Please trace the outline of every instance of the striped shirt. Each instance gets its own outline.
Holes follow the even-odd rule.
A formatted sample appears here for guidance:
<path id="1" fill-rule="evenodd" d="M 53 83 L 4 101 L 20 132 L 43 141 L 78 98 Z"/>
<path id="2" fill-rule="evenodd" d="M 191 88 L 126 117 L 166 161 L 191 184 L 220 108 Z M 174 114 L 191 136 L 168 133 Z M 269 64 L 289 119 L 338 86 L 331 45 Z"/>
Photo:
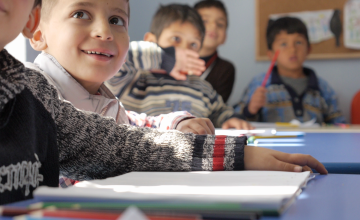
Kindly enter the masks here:
<path id="1" fill-rule="evenodd" d="M 167 74 L 158 74 L 145 70 L 139 70 L 125 66 L 113 78 L 106 82 L 106 86 L 119 98 L 127 110 L 145 113 L 150 116 L 165 114 L 176 111 L 186 111 L 197 117 L 205 118 L 209 118 L 216 127 L 221 127 L 224 122 L 230 118 L 234 117 L 241 118 L 241 115 L 235 113 L 233 108 L 225 104 L 222 98 L 213 88 L 210 83 L 196 76 L 188 76 L 185 81 L 176 80 Z M 138 60 L 141 55 L 141 63 L 153 62 L 153 59 L 149 59 L 145 55 L 130 53 L 134 49 L 130 49 L 129 59 Z M 144 46 L 141 42 L 132 42 L 131 47 L 139 47 Z"/>

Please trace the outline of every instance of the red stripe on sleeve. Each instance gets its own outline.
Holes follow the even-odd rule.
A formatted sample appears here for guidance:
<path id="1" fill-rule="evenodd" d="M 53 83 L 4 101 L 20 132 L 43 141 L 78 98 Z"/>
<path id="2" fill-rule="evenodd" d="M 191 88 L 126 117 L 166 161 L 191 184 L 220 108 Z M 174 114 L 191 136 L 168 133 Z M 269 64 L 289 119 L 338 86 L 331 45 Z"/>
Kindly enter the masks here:
<path id="1" fill-rule="evenodd" d="M 224 163 L 225 149 L 225 145 L 226 135 L 217 135 L 215 139 L 215 144 L 213 158 L 213 171 L 220 171 L 224 170 Z"/>

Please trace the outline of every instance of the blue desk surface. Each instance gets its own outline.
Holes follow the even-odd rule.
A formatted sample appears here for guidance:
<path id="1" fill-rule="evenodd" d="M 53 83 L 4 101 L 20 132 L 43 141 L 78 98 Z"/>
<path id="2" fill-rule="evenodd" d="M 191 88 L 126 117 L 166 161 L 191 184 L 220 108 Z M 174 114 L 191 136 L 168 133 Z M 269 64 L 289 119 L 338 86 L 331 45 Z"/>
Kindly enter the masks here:
<path id="1" fill-rule="evenodd" d="M 308 154 L 314 157 L 324 164 L 329 173 L 352 174 L 360 174 L 360 133 L 306 133 L 303 138 L 282 139 L 272 140 L 274 141 L 268 139 L 269 142 L 258 143 L 258 146 L 277 150 L 288 153 L 297 153 Z M 285 132 L 279 132 L 280 135 Z"/>
<path id="2" fill-rule="evenodd" d="M 262 217 L 261 220 L 313 220 L 311 219 L 323 220 L 360 219 L 360 175 L 329 174 L 327 175 L 317 176 L 314 180 L 310 181 L 308 185 L 297 199 L 281 217 Z"/>
<path id="3" fill-rule="evenodd" d="M 276 147 L 275 143 L 273 147 L 267 147 L 279 151 L 290 153 L 298 153 L 309 154 L 316 158 L 320 161 L 324 163 L 360 163 L 360 133 L 306 133 L 303 142 L 289 143 L 286 147 L 286 143 L 278 143 L 278 145 L 284 145 Z"/>

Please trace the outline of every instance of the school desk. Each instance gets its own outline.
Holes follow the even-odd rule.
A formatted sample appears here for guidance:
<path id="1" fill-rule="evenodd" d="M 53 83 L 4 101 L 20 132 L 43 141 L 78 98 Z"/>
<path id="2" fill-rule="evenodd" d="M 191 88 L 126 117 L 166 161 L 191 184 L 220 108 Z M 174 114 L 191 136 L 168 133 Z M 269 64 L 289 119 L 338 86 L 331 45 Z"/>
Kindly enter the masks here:
<path id="1" fill-rule="evenodd" d="M 352 132 L 350 133 L 305 133 L 304 138 L 297 138 L 272 140 L 268 139 L 267 142 L 261 141 L 256 146 L 264 147 L 288 153 L 295 153 L 310 154 L 324 164 L 330 173 L 355 174 L 360 174 L 360 133 Z M 278 130 L 277 135 L 290 134 L 297 134 L 292 131 L 289 133 Z"/>
<path id="2" fill-rule="evenodd" d="M 334 174 L 327 175 L 319 175 L 313 180 L 309 182 L 307 187 L 303 191 L 294 203 L 279 217 L 261 217 L 261 220 L 314 220 L 312 219 L 322 220 L 359 219 L 360 214 L 360 210 L 359 206 L 360 202 L 360 175 Z"/>
<path id="3" fill-rule="evenodd" d="M 314 179 L 309 182 L 307 186 L 292 205 L 279 217 L 261 217 L 260 220 L 302 220 L 306 219 L 309 220 L 316 219 L 320 220 L 359 219 L 360 214 L 360 210 L 359 206 L 360 202 L 360 175 L 336 174 L 330 174 L 328 175 L 317 175 Z M 41 202 L 38 200 L 29 200 L 22 202 L 13 204 L 12 206 L 21 207 L 26 207 L 31 204 Z M 0 218 L 1 219 L 11 219 L 9 218 Z"/>

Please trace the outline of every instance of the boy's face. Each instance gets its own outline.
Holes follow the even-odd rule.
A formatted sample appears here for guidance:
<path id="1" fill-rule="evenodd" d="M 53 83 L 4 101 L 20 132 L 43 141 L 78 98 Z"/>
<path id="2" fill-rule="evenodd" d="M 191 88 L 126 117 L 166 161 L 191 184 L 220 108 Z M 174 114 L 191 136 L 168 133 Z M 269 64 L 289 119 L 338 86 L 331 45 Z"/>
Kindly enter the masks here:
<path id="1" fill-rule="evenodd" d="M 0 49 L 1 51 L 4 47 L 18 36 L 27 24 L 29 20 L 29 16 L 31 13 L 35 0 L 0 0 Z"/>
<path id="2" fill-rule="evenodd" d="M 276 36 L 272 46 L 272 50 L 268 51 L 268 55 L 271 59 L 277 50 L 281 51 L 277 60 L 277 65 L 282 68 L 289 70 L 297 70 L 302 68 L 304 62 L 310 50 L 309 49 L 306 38 L 302 34 L 294 33 L 289 35 L 286 31 L 282 31 Z"/>
<path id="3" fill-rule="evenodd" d="M 214 49 L 221 45 L 225 42 L 226 38 L 227 20 L 227 19 L 223 11 L 215 7 L 212 7 L 208 8 L 202 8 L 198 10 L 198 12 L 201 16 L 205 26 L 206 30 L 206 34 L 204 39 L 203 46 L 205 48 L 209 48 Z"/>
<path id="4" fill-rule="evenodd" d="M 128 2 L 124 0 L 59 0 L 59 2 L 53 7 L 48 21 L 42 21 L 40 25 L 41 37 L 46 44 L 45 51 L 54 56 L 61 65 L 81 84 L 86 88 L 97 88 L 105 81 L 111 78 L 121 67 L 127 54 L 129 47 L 128 24 Z"/>
<path id="5" fill-rule="evenodd" d="M 173 23 L 168 27 L 163 30 L 161 34 L 157 40 L 157 42 L 159 46 L 164 48 L 169 47 L 180 47 L 185 49 L 189 49 L 194 51 L 197 52 L 200 50 L 201 46 L 201 36 L 199 32 L 195 26 L 188 22 L 183 23 L 179 21 Z"/>

